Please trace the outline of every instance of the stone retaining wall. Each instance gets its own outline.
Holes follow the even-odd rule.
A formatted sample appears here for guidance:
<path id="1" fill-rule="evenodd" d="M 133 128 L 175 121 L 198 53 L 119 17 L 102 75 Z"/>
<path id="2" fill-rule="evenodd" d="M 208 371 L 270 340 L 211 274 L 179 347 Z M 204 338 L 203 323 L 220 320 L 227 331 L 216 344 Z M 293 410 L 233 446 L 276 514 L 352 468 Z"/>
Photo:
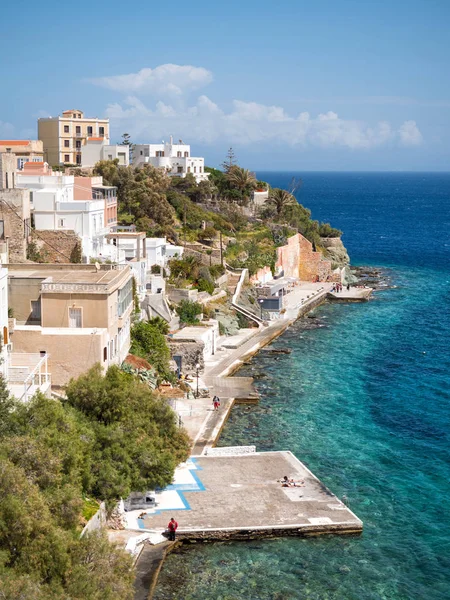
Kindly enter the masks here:
<path id="1" fill-rule="evenodd" d="M 73 230 L 62 231 L 54 230 L 42 230 L 36 231 L 32 230 L 32 239 L 35 243 L 39 252 L 44 256 L 45 262 L 63 264 L 73 262 L 76 254 L 81 255 L 81 240 Z"/>
<path id="2" fill-rule="evenodd" d="M 207 530 L 195 532 L 177 532 L 177 539 L 184 542 L 207 541 L 246 540 L 292 536 L 299 537 L 313 537 L 326 534 L 351 535 L 360 535 L 362 532 L 362 523 L 360 528 L 356 527 L 354 523 L 348 524 L 336 524 L 328 523 L 324 525 L 314 525 L 287 527 L 282 527 L 238 529 Z"/>
<path id="3" fill-rule="evenodd" d="M 196 364 L 200 365 L 200 371 L 204 370 L 204 348 L 205 344 L 203 342 L 187 341 L 176 341 L 169 338 L 168 340 L 168 344 L 172 357 L 177 355 L 182 357 L 182 372 L 185 374 L 196 375 Z"/>

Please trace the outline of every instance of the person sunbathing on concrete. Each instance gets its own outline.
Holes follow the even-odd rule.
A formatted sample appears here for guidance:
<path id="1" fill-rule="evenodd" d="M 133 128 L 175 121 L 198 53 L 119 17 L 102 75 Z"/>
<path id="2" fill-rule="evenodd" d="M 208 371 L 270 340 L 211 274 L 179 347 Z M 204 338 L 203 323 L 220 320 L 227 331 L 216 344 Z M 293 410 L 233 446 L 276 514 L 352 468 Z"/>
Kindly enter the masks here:
<path id="1" fill-rule="evenodd" d="M 281 482 L 282 487 L 299 487 L 304 485 L 304 480 L 297 480 L 297 481 L 292 478 L 288 478 L 288 476 L 284 476 Z"/>

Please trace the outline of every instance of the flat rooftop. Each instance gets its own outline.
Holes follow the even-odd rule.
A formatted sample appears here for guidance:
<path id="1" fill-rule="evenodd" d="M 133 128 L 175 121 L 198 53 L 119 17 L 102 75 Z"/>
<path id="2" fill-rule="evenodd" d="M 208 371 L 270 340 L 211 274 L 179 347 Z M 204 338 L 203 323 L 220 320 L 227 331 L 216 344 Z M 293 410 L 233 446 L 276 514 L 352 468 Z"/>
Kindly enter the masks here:
<path id="1" fill-rule="evenodd" d="M 61 289 L 52 289 L 52 285 L 80 285 L 99 286 L 108 290 L 119 284 L 130 272 L 130 268 L 126 266 L 116 269 L 103 269 L 97 270 L 94 265 L 83 265 L 82 268 L 64 268 L 66 265 L 55 265 L 54 269 L 48 265 L 22 264 L 24 265 L 5 265 L 8 269 L 8 277 L 11 279 L 40 279 L 46 287 L 45 292 L 58 291 L 64 291 Z"/>
<path id="2" fill-rule="evenodd" d="M 178 521 L 180 538 L 225 539 L 229 537 L 248 537 L 256 535 L 315 535 L 323 533 L 361 533 L 362 521 L 329 490 L 289 451 L 274 451 L 243 454 L 191 457 L 184 466 L 184 470 L 177 469 L 174 484 L 157 494 L 157 507 L 147 510 L 145 518 L 137 518 L 142 511 L 127 512 L 128 526 L 132 528 L 133 516 L 140 529 L 163 530 L 172 516 Z M 297 481 L 296 487 L 282 487 L 280 481 L 285 475 Z M 212 451 L 239 452 L 239 449 L 229 449 L 217 448 Z"/>
<path id="3" fill-rule="evenodd" d="M 130 240 L 138 239 L 142 239 L 146 237 L 146 233 L 144 232 L 129 231 L 123 232 L 119 231 L 121 232 L 114 232 L 110 233 L 105 236 L 109 239 L 132 239 Z"/>

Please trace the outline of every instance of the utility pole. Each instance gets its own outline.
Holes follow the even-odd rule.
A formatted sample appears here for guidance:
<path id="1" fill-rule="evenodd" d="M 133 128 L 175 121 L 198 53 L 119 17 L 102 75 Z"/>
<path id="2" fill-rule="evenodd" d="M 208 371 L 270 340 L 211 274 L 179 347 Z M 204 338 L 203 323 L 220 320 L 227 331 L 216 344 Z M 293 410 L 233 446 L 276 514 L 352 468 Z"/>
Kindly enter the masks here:
<path id="1" fill-rule="evenodd" d="M 184 248 L 186 245 L 186 197 L 184 197 L 184 215 L 183 224 L 184 242 Z"/>

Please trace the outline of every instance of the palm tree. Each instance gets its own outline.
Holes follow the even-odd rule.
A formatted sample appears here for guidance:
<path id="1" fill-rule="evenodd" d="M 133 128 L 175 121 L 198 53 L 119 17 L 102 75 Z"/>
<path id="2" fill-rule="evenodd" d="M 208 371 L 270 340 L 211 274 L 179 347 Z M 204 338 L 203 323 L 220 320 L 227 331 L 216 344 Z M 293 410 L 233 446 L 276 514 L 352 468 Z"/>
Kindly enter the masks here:
<path id="1" fill-rule="evenodd" d="M 272 188 L 269 193 L 269 196 L 266 202 L 275 208 L 277 215 L 281 215 L 286 207 L 294 205 L 296 203 L 296 199 L 292 194 L 285 190 L 277 188 Z"/>
<path id="2" fill-rule="evenodd" d="M 250 195 L 251 190 L 255 189 L 256 185 L 256 180 L 254 175 L 247 169 L 242 168 L 234 164 L 229 170 L 226 176 L 231 185 L 242 193 L 242 197 L 243 195 L 247 200 Z"/>

